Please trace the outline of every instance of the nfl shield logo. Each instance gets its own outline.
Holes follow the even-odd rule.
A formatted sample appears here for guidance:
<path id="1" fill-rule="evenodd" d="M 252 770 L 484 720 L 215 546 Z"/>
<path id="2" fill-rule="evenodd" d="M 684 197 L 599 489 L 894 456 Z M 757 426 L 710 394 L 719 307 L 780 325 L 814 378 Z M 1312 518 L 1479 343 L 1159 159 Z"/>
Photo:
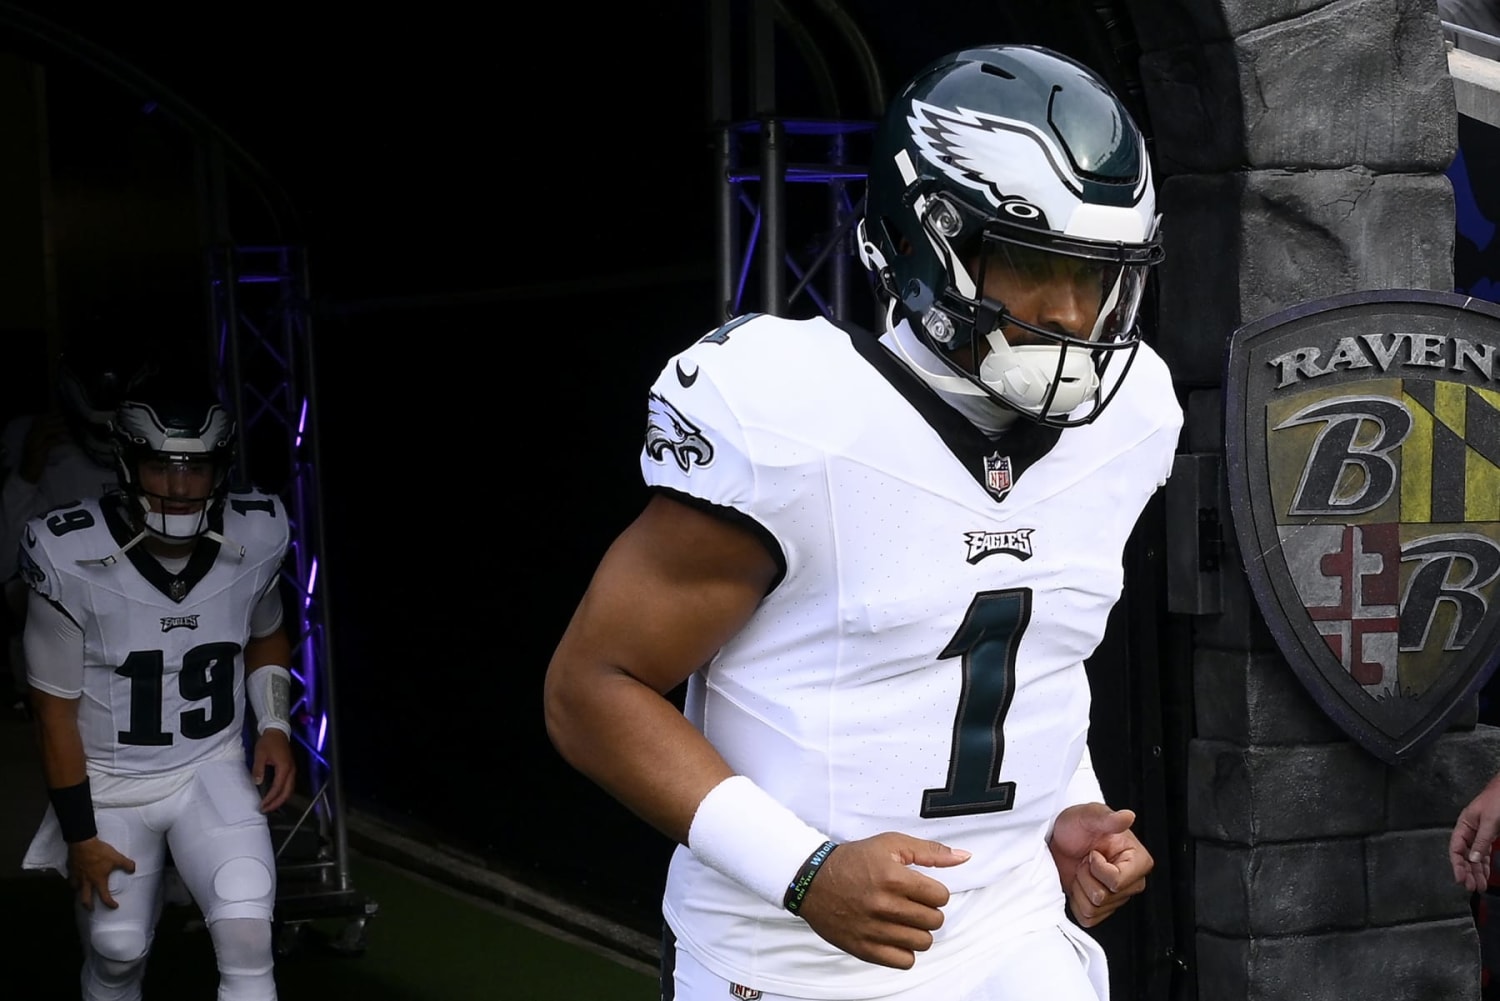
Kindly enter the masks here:
<path id="1" fill-rule="evenodd" d="M 1230 501 L 1243 562 L 1260 610 L 1282 653 L 1322 709 L 1365 749 L 1395 764 L 1439 736 L 1493 672 L 1500 628 L 1500 307 L 1442 291 L 1388 290 L 1348 294 L 1308 303 L 1242 327 L 1232 337 L 1225 389 L 1225 429 Z"/>
<path id="2" fill-rule="evenodd" d="M 731 984 L 729 993 L 733 997 L 742 1001 L 758 1001 L 762 996 L 761 991 L 743 986 L 738 984 Z"/>
<path id="3" fill-rule="evenodd" d="M 1012 468 L 1009 456 L 1002 456 L 997 452 L 984 459 L 984 483 L 989 492 L 998 500 L 1003 500 L 1012 486 Z"/>

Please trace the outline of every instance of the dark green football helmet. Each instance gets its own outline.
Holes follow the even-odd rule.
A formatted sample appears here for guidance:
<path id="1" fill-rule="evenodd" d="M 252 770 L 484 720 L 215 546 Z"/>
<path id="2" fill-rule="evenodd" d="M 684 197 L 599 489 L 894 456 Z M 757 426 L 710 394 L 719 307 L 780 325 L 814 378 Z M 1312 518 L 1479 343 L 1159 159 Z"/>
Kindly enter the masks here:
<path id="1" fill-rule="evenodd" d="M 1142 135 L 1125 108 L 1096 74 L 1072 59 L 1036 46 L 1000 45 L 962 50 L 929 64 L 896 95 L 875 135 L 859 241 L 861 257 L 878 278 L 893 324 L 904 319 L 952 374 L 922 373 L 948 392 L 988 396 L 1005 408 L 1046 425 L 1071 426 L 1092 421 L 1110 399 L 1099 392 L 1104 369 L 1118 355 L 1126 368 L 1139 343 L 1135 318 L 1149 269 L 1162 258 L 1150 165 Z M 1068 330 L 1022 321 L 1003 301 L 980 294 L 990 267 L 1041 281 L 1085 281 L 1097 311 L 1089 330 Z M 1007 342 L 1005 328 L 1029 331 L 1025 344 Z M 962 348 L 972 352 L 963 366 L 953 354 Z"/>

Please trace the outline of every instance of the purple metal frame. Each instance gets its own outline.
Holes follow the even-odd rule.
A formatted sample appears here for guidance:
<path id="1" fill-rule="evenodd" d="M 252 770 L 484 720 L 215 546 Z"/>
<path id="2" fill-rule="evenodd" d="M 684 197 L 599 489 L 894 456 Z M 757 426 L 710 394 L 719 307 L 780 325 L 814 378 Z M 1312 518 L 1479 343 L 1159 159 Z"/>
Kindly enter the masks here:
<path id="1" fill-rule="evenodd" d="M 849 185 L 864 182 L 866 169 L 846 162 L 851 138 L 869 134 L 875 126 L 872 121 L 836 121 L 816 119 L 773 119 L 722 125 L 716 145 L 723 179 L 719 194 L 719 280 L 725 319 L 750 310 L 787 316 L 804 292 L 821 315 L 839 321 L 850 319 L 849 275 L 854 258 L 850 233 L 859 213 L 857 203 L 849 197 Z M 784 184 L 822 184 L 828 191 L 824 244 L 805 266 L 785 248 L 786 227 L 782 191 Z M 810 139 L 818 142 L 822 163 L 789 162 L 787 154 Z M 740 162 L 745 137 L 759 135 L 762 140 L 758 161 L 747 165 Z M 746 301 L 750 272 L 757 261 L 762 269 L 760 302 Z M 750 224 L 743 246 L 737 246 L 742 220 Z M 790 293 L 784 293 L 786 271 L 797 281 Z M 812 284 L 821 275 L 827 282 L 826 290 Z"/>
<path id="2" fill-rule="evenodd" d="M 238 487 L 254 483 L 283 498 L 292 542 L 281 574 L 295 614 L 293 737 L 307 764 L 305 807 L 290 825 L 278 832 L 278 871 L 285 877 L 278 895 L 278 920 L 355 914 L 352 933 L 357 938 L 375 907 L 355 893 L 350 876 L 336 722 L 328 561 L 324 549 L 320 439 L 306 250 L 292 246 L 231 246 L 211 250 L 208 263 L 213 344 L 223 396 L 239 420 L 241 440 L 236 477 Z M 309 858 L 289 846 L 307 844 L 309 831 L 316 848 Z"/>

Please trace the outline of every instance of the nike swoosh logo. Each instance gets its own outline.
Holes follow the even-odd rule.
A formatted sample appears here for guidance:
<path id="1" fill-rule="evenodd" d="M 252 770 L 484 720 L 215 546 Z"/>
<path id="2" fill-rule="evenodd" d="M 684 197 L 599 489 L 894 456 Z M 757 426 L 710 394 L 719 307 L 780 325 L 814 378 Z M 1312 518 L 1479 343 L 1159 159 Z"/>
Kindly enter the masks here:
<path id="1" fill-rule="evenodd" d="M 676 373 L 678 381 L 683 388 L 689 388 L 696 382 L 699 372 L 696 366 L 691 374 L 685 372 L 680 360 L 676 364 Z"/>

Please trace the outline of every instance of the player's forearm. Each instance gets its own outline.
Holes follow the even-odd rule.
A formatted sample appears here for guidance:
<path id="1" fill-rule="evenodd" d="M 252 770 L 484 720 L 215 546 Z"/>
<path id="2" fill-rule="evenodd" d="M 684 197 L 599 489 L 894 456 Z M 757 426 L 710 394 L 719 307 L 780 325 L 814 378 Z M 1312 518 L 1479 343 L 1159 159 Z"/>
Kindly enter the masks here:
<path id="1" fill-rule="evenodd" d="M 85 753 L 76 718 L 77 700 L 63 699 L 33 688 L 31 694 L 44 779 L 49 789 L 58 789 L 78 785 L 87 777 Z"/>
<path id="2" fill-rule="evenodd" d="M 289 639 L 283 629 L 278 628 L 263 637 L 254 637 L 247 643 L 244 654 L 246 695 L 249 707 L 255 719 L 258 732 L 265 734 L 269 728 L 290 736 L 293 724 L 290 717 L 292 680 L 289 670 L 291 651 Z"/>
<path id="3" fill-rule="evenodd" d="M 284 629 L 277 629 L 264 637 L 253 637 L 247 642 L 244 652 L 244 663 L 247 674 L 263 666 L 273 664 L 286 667 L 290 665 L 291 655 L 290 641 Z"/>
<path id="4" fill-rule="evenodd" d="M 549 677 L 545 705 L 548 734 L 564 759 L 652 826 L 684 845 L 695 811 L 705 795 L 733 772 L 727 763 L 669 700 L 624 672 L 601 669 L 585 677 L 555 670 Z"/>

